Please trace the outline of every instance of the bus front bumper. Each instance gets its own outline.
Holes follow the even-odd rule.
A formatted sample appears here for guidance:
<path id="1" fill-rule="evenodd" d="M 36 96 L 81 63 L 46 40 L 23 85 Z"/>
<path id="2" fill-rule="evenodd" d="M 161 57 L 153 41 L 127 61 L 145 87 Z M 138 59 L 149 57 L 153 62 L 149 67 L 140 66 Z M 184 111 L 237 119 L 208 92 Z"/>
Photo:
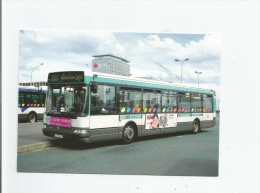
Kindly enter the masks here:
<path id="1" fill-rule="evenodd" d="M 58 127 L 54 126 L 44 125 L 44 129 L 43 127 L 42 131 L 45 136 L 57 138 L 71 139 L 88 138 L 89 138 L 89 129 L 87 128 L 74 128 L 76 127 L 68 128 Z"/>

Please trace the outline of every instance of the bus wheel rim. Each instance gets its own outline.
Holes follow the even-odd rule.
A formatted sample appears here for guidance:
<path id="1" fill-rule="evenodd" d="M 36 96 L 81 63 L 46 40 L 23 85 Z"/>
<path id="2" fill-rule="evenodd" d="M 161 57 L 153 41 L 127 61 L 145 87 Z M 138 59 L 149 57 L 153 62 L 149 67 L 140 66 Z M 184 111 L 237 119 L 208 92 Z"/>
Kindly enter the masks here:
<path id="1" fill-rule="evenodd" d="M 130 140 L 134 137 L 134 132 L 132 127 L 131 126 L 127 126 L 125 130 L 125 137 Z"/>
<path id="2" fill-rule="evenodd" d="M 193 129 L 196 133 L 199 129 L 199 126 L 197 121 L 195 121 L 194 120 Z"/>
<path id="3" fill-rule="evenodd" d="M 35 117 L 32 113 L 29 117 L 29 121 L 32 122 L 36 121 L 35 120 Z"/>

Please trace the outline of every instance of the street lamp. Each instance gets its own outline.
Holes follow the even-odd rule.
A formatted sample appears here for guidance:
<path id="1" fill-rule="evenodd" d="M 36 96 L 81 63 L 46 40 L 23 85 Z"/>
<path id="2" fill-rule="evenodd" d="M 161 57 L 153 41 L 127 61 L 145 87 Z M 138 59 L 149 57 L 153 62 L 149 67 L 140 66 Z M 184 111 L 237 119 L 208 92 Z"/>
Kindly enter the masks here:
<path id="1" fill-rule="evenodd" d="M 42 62 L 41 64 L 33 69 L 32 68 L 31 75 L 31 85 L 33 85 L 32 82 L 32 75 L 33 71 L 42 65 L 44 64 Z"/>
<path id="2" fill-rule="evenodd" d="M 194 72 L 198 74 L 198 88 L 199 86 L 199 75 L 203 73 L 201 72 L 196 71 Z"/>
<path id="3" fill-rule="evenodd" d="M 183 62 L 187 61 L 190 59 L 188 58 L 187 58 L 183 60 L 175 59 L 175 62 L 180 62 L 181 64 L 181 85 L 182 83 L 182 79 L 183 69 L 182 65 L 183 67 Z"/>

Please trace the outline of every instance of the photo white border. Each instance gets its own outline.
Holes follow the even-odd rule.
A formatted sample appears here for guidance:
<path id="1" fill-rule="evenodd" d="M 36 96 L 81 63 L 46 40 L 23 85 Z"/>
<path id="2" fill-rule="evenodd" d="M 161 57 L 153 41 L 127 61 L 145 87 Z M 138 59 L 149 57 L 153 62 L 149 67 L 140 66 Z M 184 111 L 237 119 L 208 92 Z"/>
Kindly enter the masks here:
<path id="1" fill-rule="evenodd" d="M 259 128 L 259 50 L 260 19 L 259 0 L 245 1 L 147 1 L 38 1 L 23 1 L 3 0 L 3 23 L 2 93 L 2 192 L 50 193 L 69 192 L 153 192 L 220 192 L 259 192 L 260 169 L 259 148 L 260 135 Z M 74 30 L 132 32 L 159 32 L 182 33 L 220 33 L 222 37 L 221 80 L 222 87 L 221 98 L 219 177 L 183 177 L 143 176 L 95 175 L 17 173 L 17 96 L 19 53 L 19 30 L 27 30 Z M 249 109 L 243 109 L 244 105 L 241 101 L 246 102 Z"/>

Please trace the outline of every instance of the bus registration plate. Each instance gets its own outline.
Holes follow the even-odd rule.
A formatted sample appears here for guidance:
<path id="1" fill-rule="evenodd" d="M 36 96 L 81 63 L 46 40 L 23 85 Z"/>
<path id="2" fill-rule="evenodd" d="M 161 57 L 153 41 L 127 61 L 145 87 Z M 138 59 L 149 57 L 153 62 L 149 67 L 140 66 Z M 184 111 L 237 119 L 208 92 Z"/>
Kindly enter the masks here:
<path id="1" fill-rule="evenodd" d="M 53 135 L 57 138 L 63 138 L 63 135 L 57 134 Z"/>

